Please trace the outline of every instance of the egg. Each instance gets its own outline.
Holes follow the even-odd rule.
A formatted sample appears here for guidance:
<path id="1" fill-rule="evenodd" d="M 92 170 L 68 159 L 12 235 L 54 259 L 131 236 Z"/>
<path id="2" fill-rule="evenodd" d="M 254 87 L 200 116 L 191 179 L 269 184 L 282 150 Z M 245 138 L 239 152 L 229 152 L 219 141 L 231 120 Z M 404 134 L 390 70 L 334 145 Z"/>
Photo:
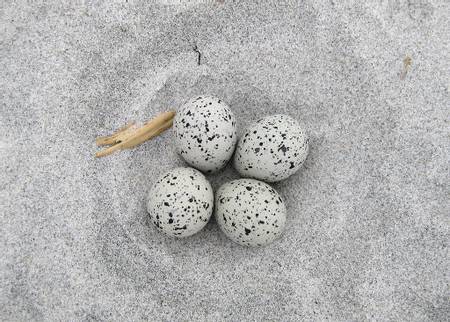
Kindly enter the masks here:
<path id="1" fill-rule="evenodd" d="M 195 169 L 194 168 L 176 168 L 169 171 L 164 174 L 158 179 L 149 192 L 147 202 L 147 209 L 152 221 L 159 230 L 169 236 L 182 237 L 186 237 L 194 234 L 201 230 L 207 223 L 212 215 L 214 198 L 213 190 L 210 184 L 202 173 Z"/>
<path id="2" fill-rule="evenodd" d="M 285 225 L 286 217 L 286 207 L 280 195 L 270 186 L 263 182 L 252 179 L 239 179 L 227 183 L 221 186 L 217 192 L 215 198 L 215 217 L 218 224 L 222 231 L 232 240 L 242 245 L 249 246 L 262 246 L 270 243 L 280 236 Z"/>
<path id="3" fill-rule="evenodd" d="M 244 177 L 248 177 L 270 182 L 275 182 L 283 180 L 295 173 L 301 167 L 307 156 L 309 149 L 309 139 L 297 121 L 288 115 L 277 114 L 265 117 L 250 125 L 244 132 L 237 145 L 234 160 L 234 168 Z"/>
<path id="4" fill-rule="evenodd" d="M 181 107 L 176 113 L 174 121 L 174 127 L 175 141 L 178 154 L 191 166 L 207 173 L 211 173 L 223 168 L 232 156 L 237 141 L 236 130 L 236 120 L 234 115 L 228 106 L 220 99 L 210 96 L 199 96 L 190 100 Z"/>

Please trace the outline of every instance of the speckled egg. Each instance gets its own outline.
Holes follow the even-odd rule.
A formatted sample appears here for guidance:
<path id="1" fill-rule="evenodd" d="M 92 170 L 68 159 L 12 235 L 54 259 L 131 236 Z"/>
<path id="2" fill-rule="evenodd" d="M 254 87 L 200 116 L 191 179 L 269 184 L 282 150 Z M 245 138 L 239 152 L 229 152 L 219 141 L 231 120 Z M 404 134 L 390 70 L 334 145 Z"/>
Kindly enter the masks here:
<path id="1" fill-rule="evenodd" d="M 220 169 L 225 166 L 233 154 L 237 139 L 236 132 L 236 123 L 235 116 L 227 105 L 220 99 L 209 96 L 199 96 L 190 100 L 177 111 L 174 121 L 174 132 L 177 151 L 186 162 L 192 166 L 204 172 L 211 173 Z"/>
<path id="2" fill-rule="evenodd" d="M 240 139 L 237 146 L 234 158 L 234 165 L 237 171 L 244 177 L 249 177 L 269 182 L 274 182 L 286 179 L 297 171 L 306 159 L 309 149 L 309 139 L 297 121 L 287 115 L 278 114 L 265 117 L 259 120 L 248 127 Z"/>
<path id="3" fill-rule="evenodd" d="M 207 223 L 212 214 L 214 197 L 212 187 L 202 173 L 195 169 L 191 168 L 176 168 L 167 172 L 158 179 L 148 194 L 147 209 L 152 220 L 156 227 L 162 232 L 170 236 L 181 237 L 186 237 L 194 234 L 201 230 Z"/>
<path id="4" fill-rule="evenodd" d="M 280 195 L 271 187 L 266 183 L 252 179 L 239 179 L 227 183 L 221 186 L 217 192 L 215 198 L 215 217 L 222 231 L 232 240 L 242 245 L 249 246 L 262 246 L 270 243 L 280 236 L 283 230 L 286 219 L 286 210 L 285 205 Z"/>

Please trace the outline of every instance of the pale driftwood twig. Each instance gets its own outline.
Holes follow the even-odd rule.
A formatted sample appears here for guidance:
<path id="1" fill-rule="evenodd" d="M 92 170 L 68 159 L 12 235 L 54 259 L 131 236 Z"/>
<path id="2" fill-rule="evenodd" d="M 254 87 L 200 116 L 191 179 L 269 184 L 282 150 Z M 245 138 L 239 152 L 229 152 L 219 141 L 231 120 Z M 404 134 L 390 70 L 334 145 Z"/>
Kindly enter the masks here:
<path id="1" fill-rule="evenodd" d="M 103 137 L 97 137 L 96 142 L 97 146 L 101 146 L 110 145 L 110 147 L 96 153 L 96 157 L 103 157 L 123 149 L 130 149 L 156 136 L 172 126 L 175 113 L 174 111 L 168 111 L 160 114 L 140 127 L 138 127 L 132 122 L 128 124 L 109 136 Z"/>

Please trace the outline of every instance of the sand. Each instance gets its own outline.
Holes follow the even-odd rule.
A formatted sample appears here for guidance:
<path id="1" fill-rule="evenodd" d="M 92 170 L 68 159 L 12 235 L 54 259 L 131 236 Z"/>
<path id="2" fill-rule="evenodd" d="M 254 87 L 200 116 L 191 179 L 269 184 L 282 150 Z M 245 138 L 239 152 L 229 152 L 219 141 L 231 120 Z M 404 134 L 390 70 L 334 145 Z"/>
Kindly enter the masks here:
<path id="1" fill-rule="evenodd" d="M 450 31 L 447 1 L 267 1 L 164 1 L 153 2 L 125 1 L 86 1 L 3 1 L 0 5 L 0 101 L 1 105 L 0 148 L 0 321 L 303 321 L 319 320 L 440 321 L 448 319 L 449 265 L 449 111 Z M 286 181 L 273 185 L 285 198 L 289 213 L 283 238 L 264 248 L 247 248 L 231 243 L 212 220 L 200 234 L 178 241 L 159 234 L 149 221 L 145 208 L 145 197 L 156 177 L 171 168 L 185 164 L 176 156 L 171 129 L 150 143 L 100 159 L 95 159 L 95 136 L 108 134 L 132 120 L 143 122 L 162 111 L 177 107 L 190 97 L 199 94 L 217 95 L 231 106 L 239 121 L 240 131 L 254 119 L 273 113 L 286 113 L 298 119 L 310 135 L 311 152 L 302 170 Z M 215 188 L 239 175 L 230 167 L 209 178 Z"/>

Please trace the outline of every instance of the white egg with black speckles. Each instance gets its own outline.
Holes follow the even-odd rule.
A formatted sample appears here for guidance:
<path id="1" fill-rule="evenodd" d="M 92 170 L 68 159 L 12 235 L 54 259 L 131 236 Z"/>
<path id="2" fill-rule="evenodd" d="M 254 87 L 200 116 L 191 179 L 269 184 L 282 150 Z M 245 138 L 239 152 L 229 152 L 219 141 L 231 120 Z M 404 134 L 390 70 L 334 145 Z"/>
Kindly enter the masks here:
<path id="1" fill-rule="evenodd" d="M 265 117 L 250 125 L 246 130 L 238 142 L 234 158 L 234 166 L 239 173 L 243 176 L 257 179 L 269 182 L 274 182 L 284 180 L 299 170 L 306 158 L 309 150 L 309 140 L 306 134 L 297 121 L 288 115 L 277 114 Z"/>
<path id="2" fill-rule="evenodd" d="M 192 166 L 204 172 L 211 173 L 223 168 L 232 156 L 237 141 L 236 130 L 236 120 L 234 115 L 228 106 L 220 99 L 209 96 L 199 96 L 190 100 L 177 111 L 174 121 L 174 132 L 177 151 L 186 162 Z"/>
<path id="3" fill-rule="evenodd" d="M 201 230 L 207 223 L 212 215 L 214 198 L 213 190 L 210 184 L 203 174 L 197 170 L 192 168 L 176 168 L 167 172 L 158 179 L 148 194 L 147 209 L 152 220 L 156 227 L 162 232 L 169 236 L 182 237 L 186 237 L 194 234 Z"/>
<path id="4" fill-rule="evenodd" d="M 223 232 L 232 240 L 242 245 L 249 246 L 261 246 L 269 244 L 281 235 L 286 221 L 286 207 L 280 195 L 270 186 L 263 182 L 252 179 L 239 179 L 227 183 L 221 186 L 217 192 L 215 198 L 215 215 L 217 223 Z"/>

